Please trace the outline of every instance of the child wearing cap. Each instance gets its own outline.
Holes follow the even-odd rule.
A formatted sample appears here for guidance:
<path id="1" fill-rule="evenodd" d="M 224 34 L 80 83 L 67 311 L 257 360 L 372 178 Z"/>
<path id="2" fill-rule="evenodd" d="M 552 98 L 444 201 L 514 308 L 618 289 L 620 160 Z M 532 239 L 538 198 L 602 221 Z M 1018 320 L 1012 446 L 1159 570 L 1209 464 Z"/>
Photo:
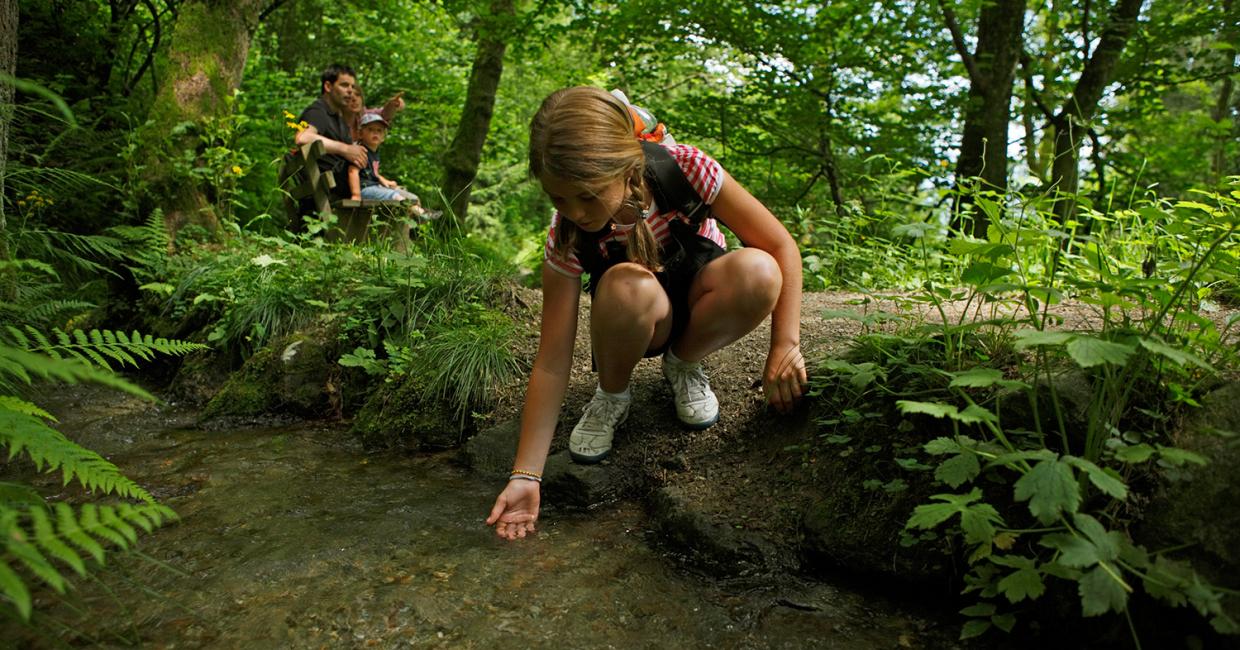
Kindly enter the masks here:
<path id="1" fill-rule="evenodd" d="M 422 208 L 419 198 L 415 195 L 379 173 L 380 157 L 378 149 L 386 138 L 388 123 L 380 113 L 365 112 L 360 118 L 359 143 L 365 147 L 367 159 L 365 168 L 351 167 L 349 171 L 349 183 L 352 200 L 406 200 L 411 202 L 413 215 L 421 219 L 429 219 L 439 216 L 439 213 Z"/>

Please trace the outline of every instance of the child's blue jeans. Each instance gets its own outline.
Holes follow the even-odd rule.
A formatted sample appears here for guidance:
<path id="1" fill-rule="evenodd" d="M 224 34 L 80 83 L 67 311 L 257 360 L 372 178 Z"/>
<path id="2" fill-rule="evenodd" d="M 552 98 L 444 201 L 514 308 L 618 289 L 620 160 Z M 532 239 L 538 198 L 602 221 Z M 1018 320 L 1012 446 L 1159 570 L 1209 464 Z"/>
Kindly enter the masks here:
<path id="1" fill-rule="evenodd" d="M 371 185 L 360 188 L 360 194 L 363 200 L 395 200 L 404 199 L 416 203 L 420 200 L 416 195 L 402 188 L 391 189 L 380 185 Z"/>

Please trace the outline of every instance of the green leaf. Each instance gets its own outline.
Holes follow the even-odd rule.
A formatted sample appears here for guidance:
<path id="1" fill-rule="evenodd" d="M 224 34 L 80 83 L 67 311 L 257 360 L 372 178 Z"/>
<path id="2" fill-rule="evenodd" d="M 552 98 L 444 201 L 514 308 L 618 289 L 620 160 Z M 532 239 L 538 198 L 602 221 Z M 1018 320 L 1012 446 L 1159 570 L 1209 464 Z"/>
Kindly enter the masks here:
<path id="1" fill-rule="evenodd" d="M 987 603 L 983 602 L 971 605 L 959 610 L 960 614 L 971 617 L 990 617 L 996 613 L 996 606 L 992 603 Z"/>
<path id="2" fill-rule="evenodd" d="M 1009 574 L 999 581 L 998 586 L 1001 593 L 1013 604 L 1021 601 L 1027 598 L 1033 600 L 1041 596 L 1045 590 L 1045 586 L 1033 559 L 1021 556 L 1006 556 L 1011 562 L 1009 566 L 1014 565 L 1017 570 Z"/>
<path id="3" fill-rule="evenodd" d="M 945 503 L 933 504 L 924 504 L 916 507 L 905 527 L 912 528 L 931 529 L 950 518 L 954 515 L 968 510 L 969 504 L 981 498 L 982 494 L 980 489 L 975 488 L 968 493 L 963 495 L 939 494 L 929 497 Z"/>
<path id="4" fill-rule="evenodd" d="M 22 562 L 32 573 L 54 589 L 58 593 L 64 594 L 66 584 L 64 579 L 61 575 L 51 564 L 36 547 L 14 535 L 10 535 L 7 540 L 6 549 L 8 553 Z"/>
<path id="5" fill-rule="evenodd" d="M 1083 616 L 1087 617 L 1098 616 L 1111 611 L 1122 612 L 1126 606 L 1128 595 L 1125 585 L 1110 573 L 1102 566 L 1098 566 L 1084 575 L 1079 582 L 1078 591 L 1081 598 Z"/>
<path id="6" fill-rule="evenodd" d="M 1015 615 L 1011 614 L 1003 614 L 999 615 L 991 616 L 991 620 L 994 625 L 1006 633 L 1010 633 L 1017 621 Z"/>
<path id="7" fill-rule="evenodd" d="M 990 621 L 986 619 L 971 619 L 964 624 L 961 631 L 960 640 L 965 640 L 977 637 L 989 630 L 992 625 Z"/>
<path id="8" fill-rule="evenodd" d="M 1155 448 L 1144 443 L 1122 447 L 1115 450 L 1115 458 L 1123 462 L 1130 463 L 1139 463 L 1147 461 L 1155 453 Z"/>
<path id="9" fill-rule="evenodd" d="M 1125 500 L 1129 490 L 1126 485 L 1113 470 L 1108 471 L 1085 459 L 1072 456 L 1064 456 L 1064 461 L 1086 473 L 1090 481 L 1102 492 L 1118 500 Z"/>
<path id="10" fill-rule="evenodd" d="M 1073 518 L 1073 522 L 1095 548 L 1096 555 L 1100 561 L 1110 562 L 1118 558 L 1123 539 L 1119 532 L 1109 531 L 1094 517 L 1085 513 L 1077 513 Z"/>
<path id="11" fill-rule="evenodd" d="M 960 412 L 954 419 L 962 423 L 969 424 L 974 424 L 984 422 L 998 422 L 998 418 L 993 413 L 981 406 L 974 404 L 970 404 L 965 410 Z"/>
<path id="12" fill-rule="evenodd" d="M 954 406 L 948 404 L 905 400 L 897 400 L 897 406 L 903 414 L 918 413 L 928 415 L 937 418 L 949 417 L 953 418 L 958 415 L 958 409 Z"/>
<path id="13" fill-rule="evenodd" d="M 1067 352 L 1083 369 L 1107 363 L 1123 366 L 1129 357 L 1135 350 L 1135 346 L 1113 342 L 1086 335 L 1079 335 L 1067 344 Z"/>
<path id="14" fill-rule="evenodd" d="M 1020 350 L 1035 346 L 1052 346 L 1063 345 L 1074 339 L 1076 335 L 1066 332 L 1026 329 L 1022 329 L 1013 333 L 1016 349 Z"/>
<path id="15" fill-rule="evenodd" d="M 1144 337 L 1138 340 L 1140 345 L 1151 352 L 1162 356 L 1181 366 L 1190 364 L 1211 372 L 1215 371 L 1212 366 L 1195 355 L 1188 351 L 1173 347 L 1159 340 Z"/>
<path id="16" fill-rule="evenodd" d="M 967 371 L 954 373 L 950 385 L 952 387 L 972 387 L 979 388 L 991 386 L 1003 380 L 1003 373 L 999 370 L 988 368 L 973 368 Z"/>
<path id="17" fill-rule="evenodd" d="M 990 546 L 995 536 L 994 523 L 1002 524 L 1002 520 L 995 509 L 990 504 L 980 503 L 969 507 L 961 512 L 961 528 L 965 535 L 966 542 L 970 544 Z"/>
<path id="18" fill-rule="evenodd" d="M 925 452 L 932 455 L 942 455 L 952 453 L 958 453 L 964 449 L 961 444 L 954 439 L 945 437 L 940 437 L 927 442 L 923 447 Z"/>
<path id="19" fill-rule="evenodd" d="M 56 535 L 50 519 L 43 508 L 35 508 L 30 510 L 36 542 L 52 556 L 68 565 L 80 576 L 86 576 L 86 567 L 80 556 Z"/>
<path id="20" fill-rule="evenodd" d="M 0 593 L 13 602 L 23 620 L 29 621 L 32 610 L 32 603 L 29 591 L 22 579 L 9 567 L 6 558 L 0 557 Z"/>
<path id="21" fill-rule="evenodd" d="M 1143 585 L 1147 593 L 1175 607 L 1185 606 L 1188 601 L 1183 589 L 1191 582 L 1194 572 L 1185 564 L 1159 555 L 1154 558 L 1152 566 L 1147 570 L 1143 579 Z"/>
<path id="22" fill-rule="evenodd" d="M 105 556 L 103 547 L 83 531 L 79 525 L 76 516 L 71 507 L 61 501 L 55 505 L 57 513 L 59 533 L 75 545 L 90 554 L 98 563 L 103 564 Z"/>
<path id="23" fill-rule="evenodd" d="M 1199 454 L 1181 448 L 1158 445 L 1157 448 L 1162 458 L 1177 466 L 1181 466 L 1187 463 L 1192 463 L 1203 466 L 1208 463 L 1207 459 Z"/>
<path id="24" fill-rule="evenodd" d="M 1029 501 L 1030 512 L 1045 526 L 1054 522 L 1060 512 L 1075 513 L 1079 507 L 1081 497 L 1071 467 L 1058 459 L 1047 459 L 1039 462 L 1014 484 L 1014 496 L 1017 501 Z"/>
<path id="25" fill-rule="evenodd" d="M 933 473 L 936 479 L 954 488 L 972 480 L 980 473 L 980 465 L 976 454 L 970 451 L 965 451 L 940 463 Z"/>
<path id="26" fill-rule="evenodd" d="M 1043 536 L 1039 542 L 1040 545 L 1055 549 L 1060 552 L 1057 561 L 1062 566 L 1074 568 L 1084 568 L 1096 565 L 1101 559 L 1098 548 L 1086 538 L 1066 533 L 1051 533 Z"/>

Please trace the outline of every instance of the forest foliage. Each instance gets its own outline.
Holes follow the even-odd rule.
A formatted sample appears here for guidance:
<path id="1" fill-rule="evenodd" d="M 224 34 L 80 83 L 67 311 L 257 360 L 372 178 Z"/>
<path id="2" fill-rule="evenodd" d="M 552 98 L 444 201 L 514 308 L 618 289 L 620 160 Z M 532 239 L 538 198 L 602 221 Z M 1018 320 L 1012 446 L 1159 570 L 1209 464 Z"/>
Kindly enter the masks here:
<path id="1" fill-rule="evenodd" d="M 1170 418 L 1236 365 L 1228 331 L 1202 311 L 1235 302 L 1237 201 L 1240 197 L 1239 9 L 1233 0 L 834 2 L 491 0 L 278 0 L 229 4 L 193 0 L 19 1 L 16 60 L 4 62 L 18 92 L 4 114 L 7 149 L 0 172 L 0 306 L 6 324 L 3 409 L 25 424 L 3 443 L 15 455 L 38 430 L 58 435 L 20 385 L 33 372 L 69 381 L 94 378 L 133 391 L 109 370 L 160 353 L 181 354 L 190 339 L 241 361 L 268 342 L 319 319 L 334 322 L 352 350 L 340 362 L 390 378 L 423 371 L 463 417 L 515 371 L 513 357 L 468 350 L 479 337 L 454 335 L 454 321 L 486 333 L 491 352 L 518 337 L 500 316 L 502 280 L 535 277 L 551 206 L 526 176 L 527 120 L 547 93 L 573 83 L 621 89 L 668 124 L 677 139 L 705 149 L 778 215 L 801 244 L 807 289 L 904 290 L 933 310 L 953 301 L 1016 312 L 903 328 L 894 339 L 860 339 L 856 349 L 876 357 L 827 362 L 820 378 L 850 386 L 853 413 L 874 394 L 911 396 L 883 417 L 917 414 L 944 422 L 942 435 L 921 442 L 935 478 L 958 493 L 939 493 L 908 521 L 913 538 L 958 520 L 977 603 L 965 635 L 1014 626 L 1008 607 L 1040 594 L 1043 579 L 1078 582 L 1085 615 L 1125 610 L 1134 575 L 1171 604 L 1192 604 L 1222 632 L 1235 632 L 1216 591 L 1164 556 L 1137 550 L 1124 536 L 1126 486 L 1146 480 L 1155 464 L 1196 462 L 1171 444 L 1166 427 L 1141 420 L 1152 409 Z M 439 207 L 453 202 L 441 189 L 458 182 L 457 154 L 479 101 L 494 103 L 465 209 L 454 210 L 457 239 L 428 237 L 408 255 L 387 245 L 329 246 L 312 233 L 293 235 L 276 186 L 277 167 L 297 128 L 294 117 L 318 95 L 318 70 L 335 61 L 353 66 L 371 107 L 400 91 L 408 103 L 384 145 L 384 171 Z M 1079 441 L 1063 430 L 1006 431 L 992 412 L 999 388 L 1037 391 L 1038 381 L 1073 365 L 1091 375 L 1098 405 Z M 57 589 L 61 571 L 11 542 L 0 566 L 0 586 L 22 617 L 31 615 L 18 564 Z M 1093 304 L 1107 316 L 1100 332 L 1058 332 L 1046 308 L 1069 297 Z M 47 540 L 47 517 L 23 487 L 0 513 L 0 525 Z M 427 360 L 447 349 L 460 353 L 472 372 L 456 387 Z M 503 64 L 494 98 L 467 93 L 480 66 Z M 1005 553 L 1023 528 L 1042 527 L 1029 553 Z M 45 545 L 43 550 L 81 574 L 76 552 Z M 1013 492 L 961 492 L 984 475 Z M 171 339 L 134 338 L 108 328 L 134 324 Z M 1138 409 L 1131 398 L 1137 384 L 1159 399 Z M 142 492 L 121 492 L 148 507 Z"/>

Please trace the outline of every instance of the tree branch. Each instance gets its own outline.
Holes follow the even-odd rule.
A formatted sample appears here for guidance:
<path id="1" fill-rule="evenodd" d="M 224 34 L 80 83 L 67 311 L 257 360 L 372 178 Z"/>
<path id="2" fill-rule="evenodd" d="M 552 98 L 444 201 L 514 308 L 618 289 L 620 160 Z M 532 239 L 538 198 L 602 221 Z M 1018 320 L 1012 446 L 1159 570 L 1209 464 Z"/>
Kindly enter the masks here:
<path id="1" fill-rule="evenodd" d="M 132 78 L 126 83 L 124 92 L 125 96 L 129 96 L 136 85 L 151 65 L 161 40 L 161 25 L 158 13 L 150 0 L 142 0 L 143 4 L 145 5 L 152 16 L 152 25 L 153 35 L 151 45 L 142 64 Z"/>
<path id="2" fill-rule="evenodd" d="M 982 74 L 973 57 L 968 51 L 958 22 L 953 9 L 943 0 L 938 1 L 943 14 L 944 20 L 952 38 L 953 46 L 959 54 L 972 82 L 984 90 L 986 79 Z"/>
<path id="3" fill-rule="evenodd" d="M 262 22 L 283 5 L 287 4 L 289 0 L 272 0 L 270 5 L 259 13 L 257 20 L 258 24 Z"/>

